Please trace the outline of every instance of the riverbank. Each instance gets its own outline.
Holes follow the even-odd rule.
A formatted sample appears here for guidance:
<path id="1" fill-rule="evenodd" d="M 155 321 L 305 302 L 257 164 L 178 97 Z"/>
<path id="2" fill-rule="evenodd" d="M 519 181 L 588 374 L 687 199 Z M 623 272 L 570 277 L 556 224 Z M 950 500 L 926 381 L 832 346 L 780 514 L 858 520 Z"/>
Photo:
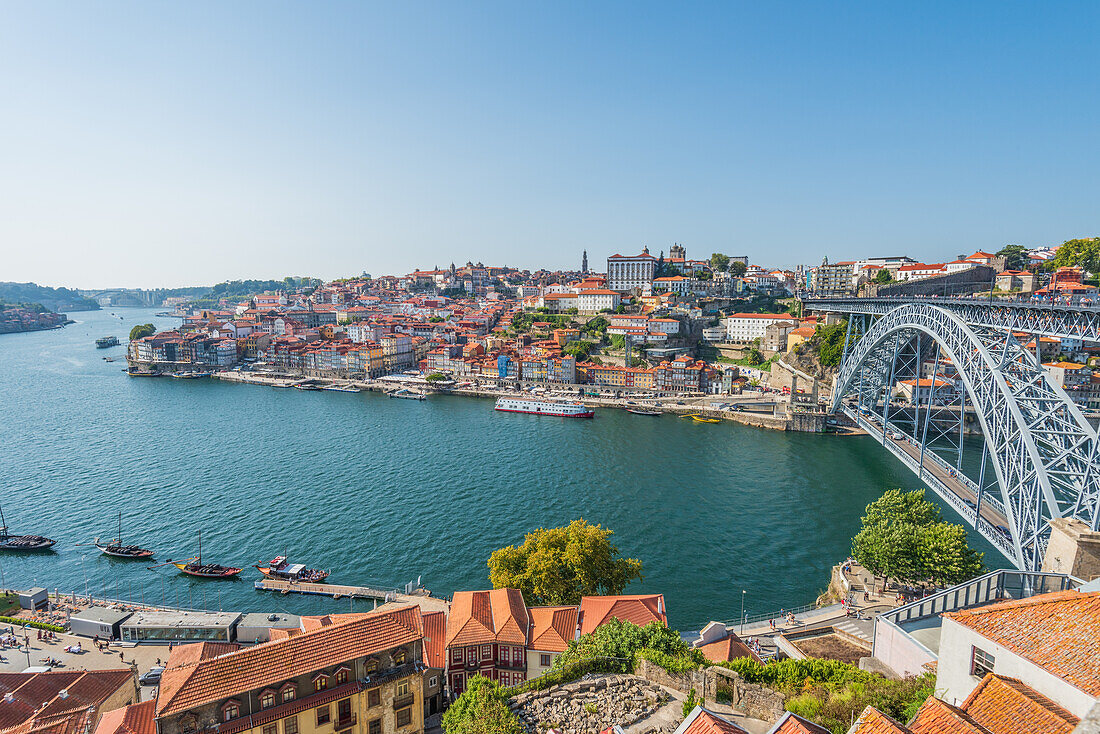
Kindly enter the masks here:
<path id="1" fill-rule="evenodd" d="M 725 420 L 753 427 L 781 431 L 824 432 L 824 415 L 811 413 L 777 414 L 776 408 L 783 410 L 784 404 L 766 394 L 712 395 L 700 397 L 664 397 L 630 399 L 604 396 L 579 395 L 567 389 L 554 389 L 554 385 L 545 385 L 546 391 L 539 396 L 549 399 L 568 399 L 592 408 L 619 409 L 638 408 L 661 413 L 684 416 L 694 415 Z M 239 383 L 281 388 L 290 388 L 306 380 L 319 387 L 344 387 L 373 392 L 389 392 L 402 386 L 402 381 L 385 377 L 367 380 L 350 380 L 281 376 L 235 370 L 228 370 L 212 374 L 216 379 Z M 468 397 L 496 399 L 503 397 L 530 399 L 536 396 L 529 392 L 490 386 L 470 386 L 439 389 L 417 380 L 416 389 L 435 395 L 458 395 Z"/>

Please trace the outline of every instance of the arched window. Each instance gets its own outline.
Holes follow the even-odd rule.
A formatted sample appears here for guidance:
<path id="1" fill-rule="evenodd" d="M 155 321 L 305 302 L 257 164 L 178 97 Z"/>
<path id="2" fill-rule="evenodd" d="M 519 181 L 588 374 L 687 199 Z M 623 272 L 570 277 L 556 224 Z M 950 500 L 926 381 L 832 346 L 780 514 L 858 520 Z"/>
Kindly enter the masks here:
<path id="1" fill-rule="evenodd" d="M 240 716 L 240 703 L 235 700 L 231 700 L 222 705 L 222 720 L 227 722 L 237 718 Z"/>
<path id="2" fill-rule="evenodd" d="M 328 674 L 324 673 L 320 673 L 313 678 L 313 683 L 314 691 L 317 692 L 324 690 L 328 688 L 329 678 Z"/>
<path id="3" fill-rule="evenodd" d="M 281 702 L 285 703 L 294 700 L 296 696 L 296 686 L 292 683 L 286 683 L 280 690 L 280 696 Z"/>
<path id="4" fill-rule="evenodd" d="M 261 692 L 259 700 L 261 709 L 266 709 L 274 706 L 276 702 L 276 696 L 274 690 L 268 689 Z"/>

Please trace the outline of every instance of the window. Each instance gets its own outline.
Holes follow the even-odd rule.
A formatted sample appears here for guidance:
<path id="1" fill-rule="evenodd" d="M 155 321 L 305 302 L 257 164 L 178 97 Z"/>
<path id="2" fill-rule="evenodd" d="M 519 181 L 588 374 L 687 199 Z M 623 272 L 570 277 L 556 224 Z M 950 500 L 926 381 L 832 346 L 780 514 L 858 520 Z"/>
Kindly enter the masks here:
<path id="1" fill-rule="evenodd" d="M 284 728 L 284 734 L 298 734 L 297 717 L 295 716 L 290 716 L 284 719 L 283 730 Z"/>
<path id="2" fill-rule="evenodd" d="M 508 652 L 509 648 L 504 646 L 501 646 L 499 651 L 500 655 L 500 662 L 503 664 L 508 664 L 509 660 Z"/>
<path id="3" fill-rule="evenodd" d="M 331 711 L 330 706 L 327 704 L 316 708 L 316 715 L 317 725 L 320 726 L 326 724 L 330 721 Z"/>
<path id="4" fill-rule="evenodd" d="M 397 690 L 396 695 L 399 697 L 403 696 L 408 695 L 409 691 L 409 682 L 408 678 L 400 680 L 397 684 Z"/>
<path id="5" fill-rule="evenodd" d="M 227 701 L 222 708 L 222 721 L 228 721 L 240 717 L 240 704 L 236 701 Z"/>
<path id="6" fill-rule="evenodd" d="M 995 661 L 994 656 L 976 647 L 972 647 L 972 654 L 971 675 L 979 677 L 983 677 L 987 673 L 993 672 Z"/>
<path id="7" fill-rule="evenodd" d="M 436 676 L 431 676 L 429 680 L 429 687 L 433 688 L 437 686 L 438 684 L 438 677 Z"/>
<path id="8" fill-rule="evenodd" d="M 394 653 L 394 661 L 395 665 L 400 665 L 406 663 L 407 654 L 405 650 L 399 650 Z"/>
<path id="9" fill-rule="evenodd" d="M 463 660 L 463 649 L 454 649 L 451 652 L 452 662 L 459 665 Z"/>
<path id="10" fill-rule="evenodd" d="M 543 667 L 550 667 L 552 663 L 551 662 L 551 654 L 540 654 L 540 665 Z"/>
<path id="11" fill-rule="evenodd" d="M 273 723 L 263 727 L 263 734 L 277 734 L 278 729 L 277 724 Z"/>
<path id="12" fill-rule="evenodd" d="M 379 661 L 375 659 L 371 659 L 366 662 L 365 667 L 366 673 L 369 675 L 373 674 L 379 671 L 380 667 Z"/>
<path id="13" fill-rule="evenodd" d="M 380 688 L 376 688 L 368 690 L 367 695 L 368 707 L 373 707 L 381 704 L 380 692 Z"/>
<path id="14" fill-rule="evenodd" d="M 368 734 L 381 734 L 381 719 L 376 719 L 369 722 Z"/>
<path id="15" fill-rule="evenodd" d="M 492 656 L 491 647 L 490 645 L 483 645 L 482 648 L 482 656 L 481 654 L 482 659 L 487 660 L 491 659 Z"/>
<path id="16" fill-rule="evenodd" d="M 292 684 L 288 684 L 282 688 L 280 694 L 282 703 L 285 703 L 294 700 L 296 693 L 296 687 Z"/>
<path id="17" fill-rule="evenodd" d="M 412 720 L 411 711 L 411 707 L 406 707 L 398 710 L 396 713 L 396 726 L 401 727 L 409 725 Z"/>
<path id="18" fill-rule="evenodd" d="M 193 732 L 197 730 L 197 718 L 193 715 L 188 714 L 180 719 L 180 727 L 183 732 Z"/>
<path id="19" fill-rule="evenodd" d="M 271 690 L 265 690 L 260 695 L 260 707 L 264 709 L 272 707 L 275 705 L 275 693 Z"/>
<path id="20" fill-rule="evenodd" d="M 314 692 L 319 692 L 328 688 L 328 674 L 320 674 L 313 679 Z"/>
<path id="21" fill-rule="evenodd" d="M 350 670 L 346 667 L 340 667 L 335 673 L 335 681 L 337 685 L 341 685 L 348 682 Z"/>

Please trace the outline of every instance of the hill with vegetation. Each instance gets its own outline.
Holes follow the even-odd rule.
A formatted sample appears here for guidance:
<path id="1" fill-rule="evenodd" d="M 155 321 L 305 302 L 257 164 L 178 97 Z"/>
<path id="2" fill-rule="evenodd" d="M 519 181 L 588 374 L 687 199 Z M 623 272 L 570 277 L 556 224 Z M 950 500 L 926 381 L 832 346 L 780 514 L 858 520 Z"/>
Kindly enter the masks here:
<path id="1" fill-rule="evenodd" d="M 73 290 L 65 288 L 54 288 L 43 286 L 33 283 L 0 282 L 0 301 L 12 304 L 29 304 L 39 305 L 49 310 L 57 312 L 99 310 L 100 306 L 96 301 L 85 297 Z"/>

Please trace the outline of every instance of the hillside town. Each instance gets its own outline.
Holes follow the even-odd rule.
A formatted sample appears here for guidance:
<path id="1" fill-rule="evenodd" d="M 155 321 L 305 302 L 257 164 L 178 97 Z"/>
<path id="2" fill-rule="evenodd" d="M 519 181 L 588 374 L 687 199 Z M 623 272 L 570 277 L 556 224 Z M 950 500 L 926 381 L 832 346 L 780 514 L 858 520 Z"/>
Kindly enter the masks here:
<path id="1" fill-rule="evenodd" d="M 604 273 L 590 271 L 586 251 L 577 271 L 533 271 L 469 263 L 393 276 L 347 278 L 309 287 L 254 294 L 246 300 L 223 299 L 216 307 L 189 307 L 184 298 L 173 303 L 183 321 L 179 328 L 138 337 L 128 344 L 131 375 L 151 375 L 228 370 L 262 372 L 319 379 L 369 381 L 389 375 L 410 374 L 476 384 L 570 386 L 649 396 L 733 394 L 772 382 L 776 391 L 797 392 L 798 373 L 810 370 L 799 356 L 815 347 L 818 329 L 837 323 L 805 311 L 803 300 L 817 296 L 955 295 L 960 297 L 1007 298 L 1090 305 L 1098 292 L 1081 267 L 1041 268 L 1058 250 L 1041 248 L 1014 255 L 1031 269 L 1008 270 L 1006 256 L 979 251 L 948 263 L 925 264 L 901 255 L 780 270 L 749 264 L 747 258 L 715 254 L 707 260 L 690 259 L 683 245 L 674 244 L 666 254 L 608 255 Z M 1039 337 L 1037 348 L 1050 375 L 1083 409 L 1100 411 L 1100 346 L 1079 340 Z M 950 361 L 927 365 L 920 379 L 897 382 L 897 398 L 917 402 L 927 388 L 933 404 L 950 405 L 960 390 Z M 1036 337 L 1023 332 L 1014 336 L 1031 345 Z"/>

